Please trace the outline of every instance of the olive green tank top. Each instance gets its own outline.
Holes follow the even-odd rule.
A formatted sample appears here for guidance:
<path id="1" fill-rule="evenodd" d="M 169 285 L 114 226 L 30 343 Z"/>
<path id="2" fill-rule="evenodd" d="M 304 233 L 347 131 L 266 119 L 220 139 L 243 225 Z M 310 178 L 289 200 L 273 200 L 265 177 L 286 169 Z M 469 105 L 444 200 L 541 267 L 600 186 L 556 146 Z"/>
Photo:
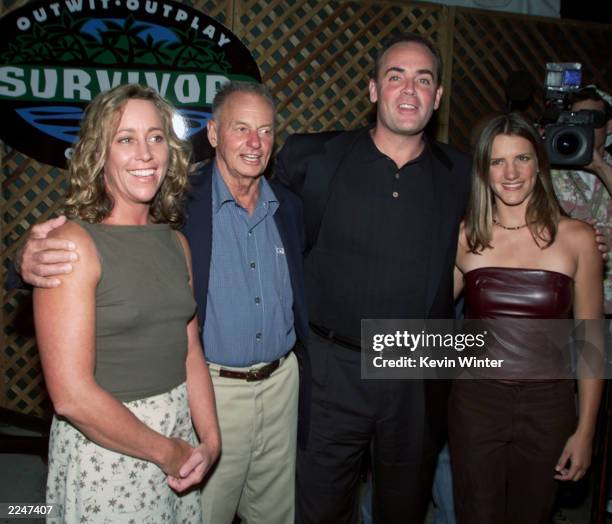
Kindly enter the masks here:
<path id="1" fill-rule="evenodd" d="M 185 365 L 187 348 L 186 326 L 195 313 L 195 302 L 189 284 L 189 277 L 184 252 L 176 233 L 166 224 L 153 224 L 142 226 L 118 226 L 102 224 L 92 224 L 78 220 L 78 224 L 83 227 L 94 241 L 101 265 L 101 277 L 96 290 L 96 359 L 95 378 L 100 386 L 124 402 L 140 399 L 166 392 L 185 381 L 186 377 Z"/>

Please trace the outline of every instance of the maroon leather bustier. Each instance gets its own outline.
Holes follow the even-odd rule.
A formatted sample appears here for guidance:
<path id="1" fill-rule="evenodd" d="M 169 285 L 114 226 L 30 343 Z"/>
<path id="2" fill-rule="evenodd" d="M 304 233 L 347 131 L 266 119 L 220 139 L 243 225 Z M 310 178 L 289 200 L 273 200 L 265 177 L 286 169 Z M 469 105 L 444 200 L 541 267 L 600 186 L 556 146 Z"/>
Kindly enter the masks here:
<path id="1" fill-rule="evenodd" d="M 491 335 L 485 356 L 496 359 L 504 359 L 503 369 L 491 377 L 503 380 L 536 380 L 545 381 L 562 379 L 570 375 L 569 335 L 573 324 L 559 320 L 571 318 L 573 295 L 573 280 L 569 276 L 553 271 L 511 268 L 484 267 L 465 273 L 465 287 L 466 319 L 493 319 L 482 321 Z"/>
<path id="2" fill-rule="evenodd" d="M 483 267 L 464 273 L 465 283 L 466 318 L 486 318 L 515 317 L 541 319 L 559 319 L 571 317 L 573 294 L 573 281 L 569 276 L 554 271 L 514 268 Z"/>

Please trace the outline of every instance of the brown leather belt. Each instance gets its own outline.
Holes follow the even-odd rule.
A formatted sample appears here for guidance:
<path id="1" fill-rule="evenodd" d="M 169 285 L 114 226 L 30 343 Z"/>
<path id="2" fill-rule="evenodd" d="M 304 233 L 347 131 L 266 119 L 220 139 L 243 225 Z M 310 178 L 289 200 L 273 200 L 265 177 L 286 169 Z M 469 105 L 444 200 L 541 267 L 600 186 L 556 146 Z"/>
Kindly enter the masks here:
<path id="1" fill-rule="evenodd" d="M 310 327 L 314 333 L 323 338 L 331 341 L 341 347 L 357 352 L 361 352 L 361 348 L 360 341 L 351 337 L 342 336 L 333 331 L 321 326 L 310 323 Z"/>
<path id="2" fill-rule="evenodd" d="M 251 369 L 247 371 L 240 371 L 232 370 L 220 367 L 218 371 L 220 377 L 230 378 L 244 380 L 248 382 L 256 381 L 260 381 L 268 378 L 275 370 L 279 368 L 281 360 L 279 359 L 265 365 L 260 368 L 255 369 Z"/>

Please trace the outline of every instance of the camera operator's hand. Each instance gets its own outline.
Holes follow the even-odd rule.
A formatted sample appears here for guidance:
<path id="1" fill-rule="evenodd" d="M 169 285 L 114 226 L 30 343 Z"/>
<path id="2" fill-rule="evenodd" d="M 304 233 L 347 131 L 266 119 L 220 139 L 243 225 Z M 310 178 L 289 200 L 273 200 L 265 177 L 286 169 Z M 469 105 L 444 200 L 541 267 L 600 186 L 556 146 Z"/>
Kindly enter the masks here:
<path id="1" fill-rule="evenodd" d="M 597 219 L 593 218 L 585 220 L 595 229 L 597 247 L 601 254 L 603 261 L 607 261 L 609 257 L 608 254 L 610 247 L 607 242 L 606 238 L 602 231 L 598 228 Z"/>
<path id="2" fill-rule="evenodd" d="M 593 157 L 591 163 L 584 168 L 596 174 L 600 179 L 610 194 L 612 196 L 612 166 L 605 161 L 600 150 L 594 149 L 593 152 Z"/>

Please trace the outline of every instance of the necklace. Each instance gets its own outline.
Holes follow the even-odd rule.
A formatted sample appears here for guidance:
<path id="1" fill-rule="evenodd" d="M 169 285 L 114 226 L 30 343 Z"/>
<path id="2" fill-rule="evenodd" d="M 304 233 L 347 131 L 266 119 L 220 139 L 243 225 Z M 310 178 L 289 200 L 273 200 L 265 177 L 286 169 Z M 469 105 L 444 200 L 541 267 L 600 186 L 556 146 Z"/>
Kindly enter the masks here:
<path id="1" fill-rule="evenodd" d="M 503 229 L 508 230 L 518 230 L 523 228 L 527 226 L 527 223 L 522 224 L 522 225 L 510 227 L 502 224 L 495 218 L 493 218 L 493 223 Z"/>

